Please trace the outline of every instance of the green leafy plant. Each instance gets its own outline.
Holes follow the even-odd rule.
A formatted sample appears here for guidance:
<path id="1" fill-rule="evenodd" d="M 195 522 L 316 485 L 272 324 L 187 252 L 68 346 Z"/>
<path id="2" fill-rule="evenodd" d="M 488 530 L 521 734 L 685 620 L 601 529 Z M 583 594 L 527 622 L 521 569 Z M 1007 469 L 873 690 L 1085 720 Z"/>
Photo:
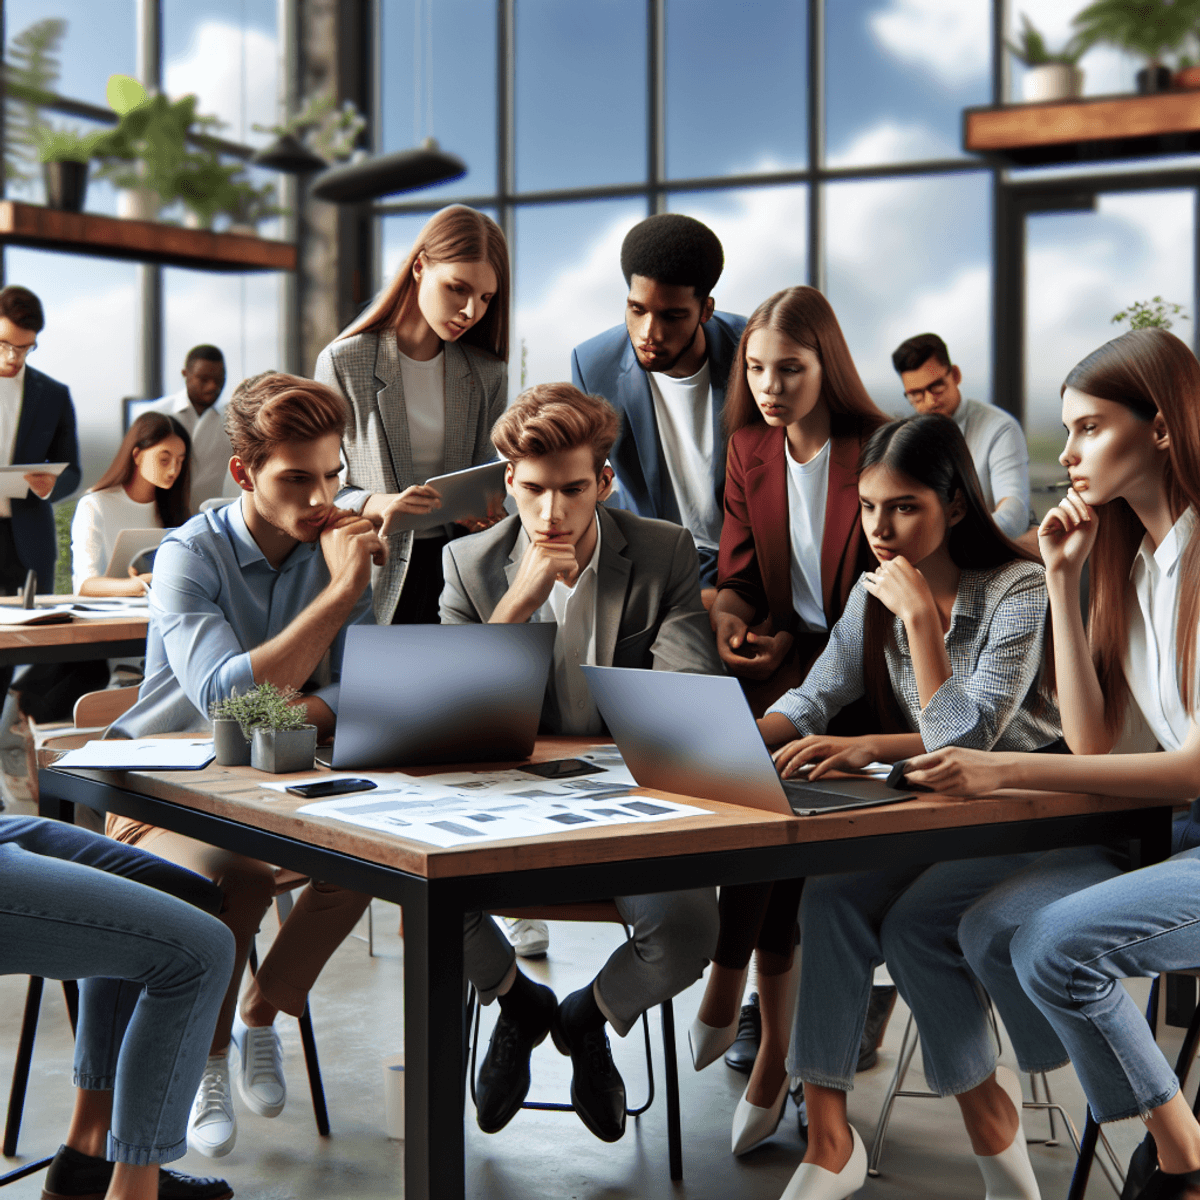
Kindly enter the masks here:
<path id="1" fill-rule="evenodd" d="M 308 97 L 299 112 L 282 124 L 269 126 L 255 124 L 252 128 L 257 132 L 270 133 L 277 137 L 290 134 L 304 142 L 312 151 L 331 163 L 348 159 L 354 151 L 360 134 L 367 124 L 366 119 L 352 102 L 347 100 L 339 106 L 333 88 Z"/>
<path id="2" fill-rule="evenodd" d="M 228 215 L 233 224 L 255 225 L 260 221 L 286 214 L 288 210 L 275 203 L 276 189 L 271 183 L 256 186 L 248 181 L 233 179 L 228 193 L 221 204 L 220 211 Z"/>
<path id="3" fill-rule="evenodd" d="M 68 27 L 66 20 L 47 18 L 30 25 L 13 36 L 7 49 L 4 64 L 5 99 L 5 133 L 4 146 L 6 178 L 11 182 L 29 182 L 37 176 L 39 134 L 50 126 L 41 109 L 45 99 L 53 96 L 60 74 L 59 52 Z"/>
<path id="4" fill-rule="evenodd" d="M 1022 27 L 1017 41 L 1006 40 L 1007 47 L 1016 59 L 1028 67 L 1057 64 L 1075 65 L 1084 52 L 1077 38 L 1071 38 L 1059 51 L 1050 51 L 1043 36 L 1026 14 L 1021 13 Z"/>
<path id="5" fill-rule="evenodd" d="M 103 130 L 86 135 L 74 128 L 61 128 L 43 127 L 37 131 L 36 137 L 38 158 L 42 162 L 69 162 L 88 163 L 95 155 L 97 146 L 102 142 L 106 135 Z"/>
<path id="6" fill-rule="evenodd" d="M 209 709 L 211 720 L 228 719 L 237 721 L 246 739 L 251 740 L 255 729 L 288 730 L 301 728 L 308 723 L 305 708 L 292 702 L 301 695 L 295 688 L 280 689 L 270 682 L 264 682 L 240 694 L 234 688 L 229 697 L 212 702 Z"/>
<path id="7" fill-rule="evenodd" d="M 1200 24 L 1200 0 L 1094 0 L 1075 16 L 1073 23 L 1077 31 L 1076 36 L 1082 52 L 1097 44 L 1104 43 L 1141 56 L 1151 68 L 1161 65 L 1166 55 L 1179 49 Z"/>
<path id="8" fill-rule="evenodd" d="M 1161 296 L 1155 296 L 1149 301 L 1135 301 L 1126 309 L 1112 316 L 1112 323 L 1120 324 L 1128 320 L 1131 331 L 1146 328 L 1160 328 L 1169 330 L 1173 324 L 1172 318 L 1183 320 L 1189 320 L 1182 305 L 1164 301 Z"/>

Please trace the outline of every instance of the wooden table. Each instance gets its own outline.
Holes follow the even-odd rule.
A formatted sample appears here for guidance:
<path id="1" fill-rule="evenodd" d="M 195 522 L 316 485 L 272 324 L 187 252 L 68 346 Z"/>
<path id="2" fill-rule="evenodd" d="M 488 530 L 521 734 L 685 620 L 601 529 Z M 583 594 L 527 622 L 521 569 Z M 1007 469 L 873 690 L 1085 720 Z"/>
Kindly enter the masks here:
<path id="1" fill-rule="evenodd" d="M 1057 793 L 1011 792 L 992 798 L 966 800 L 933 795 L 886 807 L 795 818 L 685 797 L 712 815 L 641 826 L 610 826 L 526 840 L 442 849 L 296 812 L 306 801 L 261 788 L 265 776 L 249 768 L 211 767 L 202 772 L 117 772 L 40 770 L 42 813 L 67 819 L 69 802 L 138 819 L 403 905 L 405 930 L 406 1200 L 460 1200 L 464 1195 L 464 1063 L 462 921 L 465 912 L 740 883 L 1100 843 L 1128 845 L 1137 866 L 1169 854 L 1171 808 L 1159 800 L 1135 800 Z M 595 739 L 539 739 L 534 760 L 573 756 Z"/>
<path id="2" fill-rule="evenodd" d="M 20 607 L 20 598 L 0 598 L 0 667 L 34 663 L 43 663 L 143 656 L 145 651 L 149 617 L 145 609 L 108 618 L 73 620 L 67 623 L 29 626 L 3 624 L 4 608 Z M 94 598 L 68 596 L 38 597 L 38 607 L 53 603 L 94 602 Z"/>

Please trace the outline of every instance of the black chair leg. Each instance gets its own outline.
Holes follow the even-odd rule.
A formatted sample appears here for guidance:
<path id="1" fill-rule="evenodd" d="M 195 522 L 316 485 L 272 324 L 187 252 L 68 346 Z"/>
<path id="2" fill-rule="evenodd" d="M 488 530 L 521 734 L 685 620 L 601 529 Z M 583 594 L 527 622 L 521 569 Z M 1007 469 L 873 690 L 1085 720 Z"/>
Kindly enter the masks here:
<path id="1" fill-rule="evenodd" d="M 672 1001 L 668 999 L 660 1006 L 664 1047 L 664 1070 L 666 1094 L 670 1178 L 673 1182 L 681 1181 L 683 1177 L 681 1123 L 675 1026 Z"/>
<path id="2" fill-rule="evenodd" d="M 320 1135 L 328 1136 L 330 1132 L 328 1113 L 309 1007 L 306 1001 L 305 1010 L 299 1019 L 299 1024 L 309 1082 L 315 1121 Z"/>
<path id="3" fill-rule="evenodd" d="M 41 977 L 30 976 L 17 1055 L 13 1075 L 3 1145 L 3 1154 L 7 1157 L 13 1157 L 16 1153 L 33 1052 L 44 982 Z"/>

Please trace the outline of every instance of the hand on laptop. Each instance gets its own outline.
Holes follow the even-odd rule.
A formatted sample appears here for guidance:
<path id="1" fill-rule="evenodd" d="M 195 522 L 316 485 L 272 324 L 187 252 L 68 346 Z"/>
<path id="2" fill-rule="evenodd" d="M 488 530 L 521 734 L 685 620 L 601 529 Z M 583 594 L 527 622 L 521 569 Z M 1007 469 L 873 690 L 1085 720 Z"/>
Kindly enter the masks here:
<path id="1" fill-rule="evenodd" d="M 757 681 L 769 678 L 791 650 L 793 643 L 792 635 L 786 632 L 770 635 L 751 631 L 744 620 L 732 612 L 719 612 L 715 619 L 716 642 L 719 655 L 731 674 Z"/>
<path id="2" fill-rule="evenodd" d="M 519 623 L 527 621 L 547 601 L 557 578 L 569 583 L 577 576 L 579 567 L 574 545 L 546 540 L 531 541 L 525 551 L 508 591 L 497 606 L 492 618 L 494 623 Z"/>
<path id="3" fill-rule="evenodd" d="M 781 778 L 794 777 L 805 764 L 812 764 L 808 777 L 811 782 L 833 770 L 855 771 L 878 759 L 880 750 L 869 736 L 855 737 L 844 737 L 825 735 L 811 735 L 788 742 L 773 753 L 772 757 Z"/>
<path id="4" fill-rule="evenodd" d="M 357 594 L 362 592 L 370 581 L 370 564 L 381 566 L 386 559 L 386 547 L 371 520 L 354 513 L 337 511 L 320 534 L 320 545 L 332 581 L 345 581 Z"/>
<path id="5" fill-rule="evenodd" d="M 392 525 L 395 519 L 403 515 L 424 515 L 442 506 L 440 496 L 436 489 L 426 485 L 413 485 L 398 495 L 391 497 L 383 511 L 383 523 L 381 531 L 384 536 L 392 532 Z"/>

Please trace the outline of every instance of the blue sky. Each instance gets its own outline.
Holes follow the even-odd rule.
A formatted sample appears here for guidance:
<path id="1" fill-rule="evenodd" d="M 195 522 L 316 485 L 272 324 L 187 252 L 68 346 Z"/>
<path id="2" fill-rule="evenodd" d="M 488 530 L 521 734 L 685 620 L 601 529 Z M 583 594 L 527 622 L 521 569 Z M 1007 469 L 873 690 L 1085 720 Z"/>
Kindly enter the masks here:
<path id="1" fill-rule="evenodd" d="M 829 292 L 865 381 L 887 409 L 898 395 L 887 354 L 915 325 L 943 332 L 963 367 L 971 394 L 990 399 L 990 203 L 986 175 L 833 184 L 826 193 L 826 267 Z M 827 6 L 827 160 L 833 164 L 867 164 L 959 155 L 961 107 L 989 99 L 990 0 L 830 0 Z M 667 0 L 666 124 L 668 177 L 794 168 L 807 160 L 805 8 L 798 0 L 763 0 L 736 6 L 725 0 Z M 645 0 L 517 0 L 517 187 L 548 188 L 637 181 L 645 172 Z M 1175 194 L 1103 198 L 1096 214 L 1034 219 L 1028 240 L 1030 428 L 1055 427 L 1058 382 L 1076 359 L 1114 332 L 1107 319 L 1131 300 L 1158 294 L 1189 303 L 1193 260 L 1190 199 Z M 467 177 L 423 194 L 438 199 L 490 192 L 495 186 L 495 9 L 492 0 L 387 0 L 383 6 L 380 147 L 401 150 L 430 132 L 469 164 Z M 624 290 L 618 263 L 620 239 L 645 212 L 637 200 L 520 209 L 515 250 L 514 332 L 526 345 L 530 382 L 565 375 L 572 344 L 620 320 Z M 37 364 L 71 384 L 88 438 L 88 475 L 94 479 L 119 435 L 118 399 L 133 389 L 134 269 L 130 265 L 9 249 L 6 272 L 42 293 L 51 317 Z M 276 119 L 275 0 L 163 0 L 166 85 L 172 96 L 197 91 L 203 110 L 223 117 L 230 137 L 258 140 L 250 125 Z M 725 243 L 727 268 L 717 292 L 718 306 L 746 313 L 775 289 L 805 280 L 807 189 L 787 187 L 673 195 L 671 206 L 709 221 Z M 213 340 L 227 349 L 231 379 L 276 365 L 277 281 L 273 276 L 232 277 L 177 270 L 167 272 L 167 381 L 190 344 Z M 65 93 L 101 104 L 108 75 L 135 69 L 134 0 L 6 0 L 8 35 L 45 16 L 68 19 L 61 88 Z M 1088 92 L 1128 90 L 1136 63 L 1102 49 L 1085 59 Z M 1020 6 L 1054 39 L 1064 37 L 1077 0 L 1033 0 Z M 386 219 L 381 257 L 386 275 L 402 258 L 423 217 Z M 112 212 L 112 189 L 93 184 L 88 207 Z"/>

